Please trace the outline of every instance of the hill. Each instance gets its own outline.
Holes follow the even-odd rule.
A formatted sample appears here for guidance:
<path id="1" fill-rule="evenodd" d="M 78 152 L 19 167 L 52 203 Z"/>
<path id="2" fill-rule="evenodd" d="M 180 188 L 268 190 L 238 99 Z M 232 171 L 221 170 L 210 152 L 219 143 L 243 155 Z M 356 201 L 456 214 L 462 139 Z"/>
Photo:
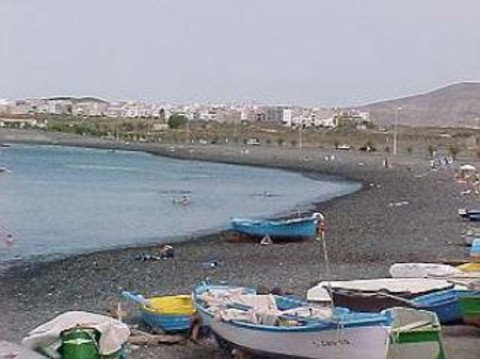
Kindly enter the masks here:
<path id="1" fill-rule="evenodd" d="M 73 103 L 93 102 L 103 103 L 107 103 L 109 102 L 102 99 L 101 99 L 93 97 L 82 97 L 78 98 L 72 97 L 52 97 L 47 99 L 47 100 L 56 101 L 70 101 Z"/>
<path id="2" fill-rule="evenodd" d="M 399 112 L 399 124 L 403 124 L 416 126 L 477 127 L 480 125 L 480 83 L 458 83 L 441 88 L 427 93 L 391 100 L 361 106 L 356 108 L 363 111 L 369 111 L 373 120 L 378 123 L 383 124 L 393 124 L 395 120 L 397 109 L 402 108 Z"/>

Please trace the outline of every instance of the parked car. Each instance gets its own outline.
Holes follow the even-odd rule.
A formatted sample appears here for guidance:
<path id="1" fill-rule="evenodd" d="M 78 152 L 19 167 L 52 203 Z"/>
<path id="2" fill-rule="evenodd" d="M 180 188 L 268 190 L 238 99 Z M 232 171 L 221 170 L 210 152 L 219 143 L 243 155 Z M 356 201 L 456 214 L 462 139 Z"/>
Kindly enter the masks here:
<path id="1" fill-rule="evenodd" d="M 336 149 L 341 150 L 347 150 L 347 151 L 353 148 L 351 147 L 353 146 L 346 144 L 340 144 L 342 145 L 338 145 L 336 148 Z"/>
<path id="2" fill-rule="evenodd" d="M 359 148 L 360 151 L 367 152 L 375 152 L 376 150 L 377 149 L 373 146 L 367 144 Z"/>
<path id="3" fill-rule="evenodd" d="M 260 140 L 257 138 L 251 138 L 247 140 L 245 144 L 248 145 L 256 145 L 256 146 L 260 145 Z"/>

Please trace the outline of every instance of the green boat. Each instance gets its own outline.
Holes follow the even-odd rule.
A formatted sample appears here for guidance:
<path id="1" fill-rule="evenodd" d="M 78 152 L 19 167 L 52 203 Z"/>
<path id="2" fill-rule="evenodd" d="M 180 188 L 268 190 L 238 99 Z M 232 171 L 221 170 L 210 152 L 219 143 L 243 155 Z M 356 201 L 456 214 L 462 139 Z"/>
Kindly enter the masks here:
<path id="1" fill-rule="evenodd" d="M 460 310 L 463 321 L 467 324 L 475 326 L 480 327 L 480 292 L 477 291 L 472 293 L 466 294 L 459 296 L 459 302 Z"/>
<path id="2" fill-rule="evenodd" d="M 443 347 L 441 335 L 441 327 L 436 314 L 432 312 L 407 308 L 394 308 L 385 310 L 391 312 L 394 318 L 390 332 L 389 343 L 387 359 L 407 359 L 416 358 L 443 359 L 446 357 Z"/>

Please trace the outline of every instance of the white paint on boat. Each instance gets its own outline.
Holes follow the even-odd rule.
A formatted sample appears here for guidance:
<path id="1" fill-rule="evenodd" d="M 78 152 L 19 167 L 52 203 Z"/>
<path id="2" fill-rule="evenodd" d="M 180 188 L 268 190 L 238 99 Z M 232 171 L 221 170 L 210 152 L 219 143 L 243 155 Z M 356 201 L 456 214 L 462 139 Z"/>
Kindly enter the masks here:
<path id="1" fill-rule="evenodd" d="M 213 331 L 221 338 L 237 346 L 256 352 L 271 355 L 288 356 L 292 357 L 334 359 L 355 358 L 384 359 L 387 353 L 389 332 L 387 327 L 380 326 L 366 327 L 344 328 L 325 330 L 291 330 L 278 331 L 266 330 L 259 328 L 238 325 L 228 322 L 216 320 L 211 320 L 210 325 Z"/>

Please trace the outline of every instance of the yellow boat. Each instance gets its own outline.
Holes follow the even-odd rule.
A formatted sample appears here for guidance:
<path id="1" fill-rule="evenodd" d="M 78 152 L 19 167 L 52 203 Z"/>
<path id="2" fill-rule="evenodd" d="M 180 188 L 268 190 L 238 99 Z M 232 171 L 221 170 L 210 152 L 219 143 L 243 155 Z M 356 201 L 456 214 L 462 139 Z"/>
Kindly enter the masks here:
<path id="1" fill-rule="evenodd" d="M 464 272 L 480 272 L 480 263 L 476 263 L 470 262 L 471 263 L 467 263 L 457 266 L 458 269 Z"/>
<path id="2" fill-rule="evenodd" d="M 140 304 L 141 316 L 144 322 L 153 327 L 159 328 L 166 332 L 175 332 L 187 330 L 190 328 L 195 310 L 192 304 L 191 296 L 186 294 L 154 297 L 148 298 L 125 291 L 121 293 L 123 296 Z"/>
<path id="3" fill-rule="evenodd" d="M 192 300 L 190 295 L 174 295 L 172 296 L 153 297 L 147 299 L 147 305 L 142 308 L 144 311 L 156 314 L 177 315 L 194 315 L 195 310 L 192 304 Z"/>

